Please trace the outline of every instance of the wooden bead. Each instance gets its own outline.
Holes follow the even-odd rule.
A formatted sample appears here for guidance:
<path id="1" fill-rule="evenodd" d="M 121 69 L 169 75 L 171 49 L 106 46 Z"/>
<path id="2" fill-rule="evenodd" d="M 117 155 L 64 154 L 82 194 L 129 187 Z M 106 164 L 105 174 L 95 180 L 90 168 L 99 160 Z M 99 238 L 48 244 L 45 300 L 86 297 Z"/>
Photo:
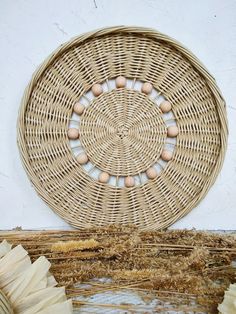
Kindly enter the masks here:
<path id="1" fill-rule="evenodd" d="M 79 130 L 75 128 L 70 128 L 68 131 L 68 138 L 72 140 L 76 140 L 79 136 Z"/>
<path id="2" fill-rule="evenodd" d="M 147 169 L 146 174 L 149 179 L 153 179 L 157 177 L 158 174 L 156 169 L 153 167 L 149 167 L 151 168 Z"/>
<path id="3" fill-rule="evenodd" d="M 122 88 L 126 86 L 126 78 L 122 76 L 120 76 L 116 78 L 116 87 L 118 88 Z"/>
<path id="4" fill-rule="evenodd" d="M 142 85 L 142 89 L 141 89 L 143 93 L 148 94 L 150 94 L 152 92 L 152 88 L 153 88 L 151 83 L 147 82 L 146 82 Z"/>
<path id="5" fill-rule="evenodd" d="M 102 94 L 103 90 L 103 88 L 101 84 L 94 84 L 92 87 L 92 91 L 95 97 L 96 96 L 100 96 L 98 95 Z"/>
<path id="6" fill-rule="evenodd" d="M 133 187 L 135 185 L 135 181 L 133 177 L 129 176 L 125 178 L 125 186 L 128 187 Z"/>
<path id="7" fill-rule="evenodd" d="M 176 126 L 171 126 L 169 127 L 168 127 L 167 131 L 167 135 L 170 137 L 176 137 L 179 133 L 178 127 Z"/>
<path id="8" fill-rule="evenodd" d="M 170 102 L 165 100 L 166 101 L 164 101 L 160 104 L 160 108 L 163 113 L 168 113 L 171 109 L 172 107 Z"/>
<path id="9" fill-rule="evenodd" d="M 74 112 L 79 115 L 82 115 L 84 111 L 85 107 L 85 106 L 79 103 L 76 103 L 74 106 Z"/>
<path id="10" fill-rule="evenodd" d="M 84 153 L 82 153 L 78 155 L 77 158 L 78 163 L 82 165 L 86 164 L 88 161 L 88 156 Z"/>
<path id="11" fill-rule="evenodd" d="M 108 182 L 110 178 L 109 174 L 105 172 L 101 172 L 99 175 L 99 182 L 103 183 L 107 183 Z"/>
<path id="12" fill-rule="evenodd" d="M 172 158 L 172 152 L 167 150 L 163 150 L 161 156 L 161 158 L 165 161 L 170 161 Z"/>

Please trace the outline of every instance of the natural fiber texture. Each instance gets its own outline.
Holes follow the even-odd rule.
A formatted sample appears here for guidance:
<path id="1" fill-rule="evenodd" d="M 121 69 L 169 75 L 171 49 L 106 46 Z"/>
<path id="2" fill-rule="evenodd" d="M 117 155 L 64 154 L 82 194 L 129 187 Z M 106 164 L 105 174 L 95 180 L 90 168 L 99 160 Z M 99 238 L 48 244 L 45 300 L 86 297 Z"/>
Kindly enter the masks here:
<path id="1" fill-rule="evenodd" d="M 166 126 L 162 118 L 160 109 L 154 105 L 152 100 L 140 92 L 129 89 L 115 89 L 95 99 L 85 112 L 82 119 L 80 129 L 80 137 L 83 145 L 92 162 L 100 169 L 114 176 L 123 176 L 136 175 L 141 173 L 148 169 L 152 163 L 160 157 L 166 137 Z M 130 136 L 125 136 L 125 131 Z M 126 104 L 126 108 L 124 110 L 124 104 Z"/>
<path id="2" fill-rule="evenodd" d="M 109 313 L 108 310 L 114 309 L 128 313 L 165 313 L 167 307 L 169 311 L 173 310 L 179 313 L 217 313 L 217 305 L 223 301 L 224 292 L 235 279 L 235 267 L 232 263 L 236 257 L 236 247 L 235 234 L 229 235 L 216 234 L 207 232 L 187 231 L 171 231 L 141 232 L 133 227 L 110 226 L 106 228 L 76 231 L 35 231 L 28 232 L 24 231 L 0 232 L 0 240 L 5 238 L 10 242 L 16 244 L 22 243 L 29 253 L 33 261 L 41 255 L 45 255 L 52 264 L 51 270 L 60 285 L 65 285 L 68 297 L 73 297 L 74 309 L 78 308 L 83 313 Z M 135 294 L 143 301 L 133 306 L 131 298 L 122 303 L 121 292 L 126 295 Z M 156 299 L 160 300 L 154 306 L 153 312 L 147 307 Z M 85 310 L 84 306 L 91 306 L 92 312 Z M 105 293 L 104 297 L 99 299 L 96 295 Z M 115 293 L 110 299 L 105 296 L 110 294 Z M 100 280 L 105 277 L 110 280 Z M 111 302 L 116 299 L 116 304 Z"/>
<path id="3" fill-rule="evenodd" d="M 225 293 L 223 303 L 218 306 L 218 310 L 219 310 L 221 314 L 235 314 L 236 312 L 236 284 L 231 284 Z"/>
<path id="4" fill-rule="evenodd" d="M 3 314 L 14 314 L 13 310 L 11 306 L 10 302 L 1 289 L 0 290 L 0 313 Z"/>
<path id="5" fill-rule="evenodd" d="M 65 287 L 55 287 L 57 283 L 54 277 L 49 273 L 50 263 L 44 256 L 38 257 L 32 264 L 27 252 L 20 244 L 12 249 L 12 245 L 5 240 L 0 243 L 0 314 L 72 314 L 72 301 L 66 299 L 65 291 Z"/>
<path id="6" fill-rule="evenodd" d="M 54 210 L 69 223 L 76 227 L 102 226 L 112 223 L 132 223 L 143 229 L 155 229 L 167 227 L 190 211 L 205 195 L 215 180 L 221 168 L 225 153 L 227 137 L 227 126 L 224 101 L 212 77 L 198 60 L 186 49 L 172 39 L 153 30 L 133 27 L 115 27 L 95 31 L 75 38 L 58 49 L 45 61 L 35 74 L 25 92 L 19 116 L 18 129 L 18 143 L 25 168 L 38 193 L 47 203 Z M 70 148 L 67 132 L 74 105 L 95 83 L 102 83 L 120 75 L 133 80 L 148 81 L 172 104 L 172 109 L 179 131 L 173 157 L 157 178 L 131 188 L 113 186 L 101 183 L 91 177 L 77 161 Z M 125 88 L 104 93 L 93 101 L 82 117 L 80 140 L 91 161 L 100 169 L 116 176 L 139 175 L 159 159 L 166 137 L 166 129 L 158 107 L 154 108 L 152 101 L 149 97 L 139 92 Z"/>

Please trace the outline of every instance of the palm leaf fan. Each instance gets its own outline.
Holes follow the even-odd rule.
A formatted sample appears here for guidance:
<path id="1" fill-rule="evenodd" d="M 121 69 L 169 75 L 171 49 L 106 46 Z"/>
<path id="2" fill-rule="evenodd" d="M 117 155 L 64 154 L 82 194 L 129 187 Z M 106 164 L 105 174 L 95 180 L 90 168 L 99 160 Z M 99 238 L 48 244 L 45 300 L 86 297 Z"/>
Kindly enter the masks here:
<path id="1" fill-rule="evenodd" d="M 13 248 L 5 239 L 0 245 L 0 314 L 7 314 L 65 314 L 72 313 L 72 301 L 66 299 L 65 291 L 65 287 L 55 287 L 57 283 L 54 277 L 49 273 L 50 263 L 44 256 L 39 257 L 33 264 L 31 261 L 27 251 L 20 245 Z"/>
<path id="2" fill-rule="evenodd" d="M 221 314 L 235 314 L 236 312 L 236 284 L 230 284 L 230 285 L 227 291 L 225 291 L 224 299 L 222 303 L 218 306 L 218 309 Z"/>

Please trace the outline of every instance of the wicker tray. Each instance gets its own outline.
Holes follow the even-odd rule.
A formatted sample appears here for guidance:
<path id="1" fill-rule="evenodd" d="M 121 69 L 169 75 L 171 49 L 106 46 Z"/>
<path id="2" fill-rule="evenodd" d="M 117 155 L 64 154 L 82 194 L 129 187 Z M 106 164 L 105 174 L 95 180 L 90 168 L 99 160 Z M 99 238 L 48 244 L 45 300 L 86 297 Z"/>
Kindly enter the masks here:
<path id="1" fill-rule="evenodd" d="M 164 35 L 150 29 L 125 27 L 115 27 L 100 30 L 82 35 L 61 46 L 45 61 L 34 75 L 24 94 L 18 122 L 18 142 L 24 166 L 37 192 L 55 212 L 75 227 L 85 227 L 115 223 L 132 223 L 143 229 L 157 229 L 167 227 L 186 214 L 199 203 L 214 182 L 223 162 L 227 138 L 227 125 L 224 101 L 212 77 L 195 57 L 178 43 Z M 122 75 L 128 80 L 125 87 L 115 89 L 113 80 Z M 68 140 L 68 129 L 72 127 L 77 128 L 80 135 L 79 140 Z M 163 113 L 160 109 L 160 99 L 171 102 L 171 112 Z M 74 114 L 74 105 L 78 102 L 84 103 L 86 108 L 81 116 Z M 90 96 L 94 84 L 102 84 L 103 92 L 97 97 Z M 178 128 L 178 135 L 174 138 L 168 138 L 168 128 L 173 125 Z M 154 86 L 151 95 L 142 91 L 142 86 L 146 81 Z M 163 161 L 162 154 L 166 147 L 172 153 L 169 162 Z M 78 162 L 81 151 L 89 161 Z M 109 181 L 99 179 L 102 172 L 109 176 Z M 150 173 L 150 166 L 154 173 Z"/>

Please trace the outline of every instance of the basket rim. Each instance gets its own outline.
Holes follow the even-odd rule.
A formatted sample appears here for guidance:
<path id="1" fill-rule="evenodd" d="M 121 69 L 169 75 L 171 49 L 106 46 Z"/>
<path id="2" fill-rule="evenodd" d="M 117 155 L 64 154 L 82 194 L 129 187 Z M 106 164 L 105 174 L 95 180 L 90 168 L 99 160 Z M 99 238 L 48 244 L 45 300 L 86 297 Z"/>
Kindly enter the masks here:
<path id="1" fill-rule="evenodd" d="M 87 32 L 72 38 L 54 50 L 36 70 L 33 74 L 24 92 L 18 114 L 17 125 L 17 143 L 22 163 L 28 177 L 34 186 L 36 191 L 56 214 L 58 215 L 68 223 L 74 227 L 78 227 L 73 221 L 61 215 L 60 211 L 56 211 L 48 198 L 48 193 L 39 182 L 38 178 L 36 177 L 31 169 L 24 138 L 24 114 L 33 89 L 37 81 L 43 74 L 47 67 L 51 65 L 56 58 L 72 47 L 81 43 L 86 40 L 107 35 L 122 33 L 131 34 L 137 34 L 145 36 L 158 41 L 163 42 L 173 47 L 183 55 L 189 62 L 200 74 L 204 78 L 209 89 L 214 97 L 216 110 L 218 114 L 219 123 L 221 130 L 220 134 L 221 146 L 220 152 L 215 166 L 210 176 L 204 183 L 204 185 L 198 195 L 186 206 L 185 210 L 180 212 L 167 221 L 169 222 L 164 222 L 162 228 L 166 228 L 190 212 L 204 198 L 215 181 L 222 167 L 227 147 L 228 130 L 226 110 L 226 103 L 214 78 L 202 63 L 191 51 L 176 40 L 154 29 L 150 28 L 135 26 L 126 26 L 122 25 L 96 29 L 93 31 Z M 158 223 L 154 223 L 154 224 L 145 229 L 155 229 L 158 227 Z"/>

